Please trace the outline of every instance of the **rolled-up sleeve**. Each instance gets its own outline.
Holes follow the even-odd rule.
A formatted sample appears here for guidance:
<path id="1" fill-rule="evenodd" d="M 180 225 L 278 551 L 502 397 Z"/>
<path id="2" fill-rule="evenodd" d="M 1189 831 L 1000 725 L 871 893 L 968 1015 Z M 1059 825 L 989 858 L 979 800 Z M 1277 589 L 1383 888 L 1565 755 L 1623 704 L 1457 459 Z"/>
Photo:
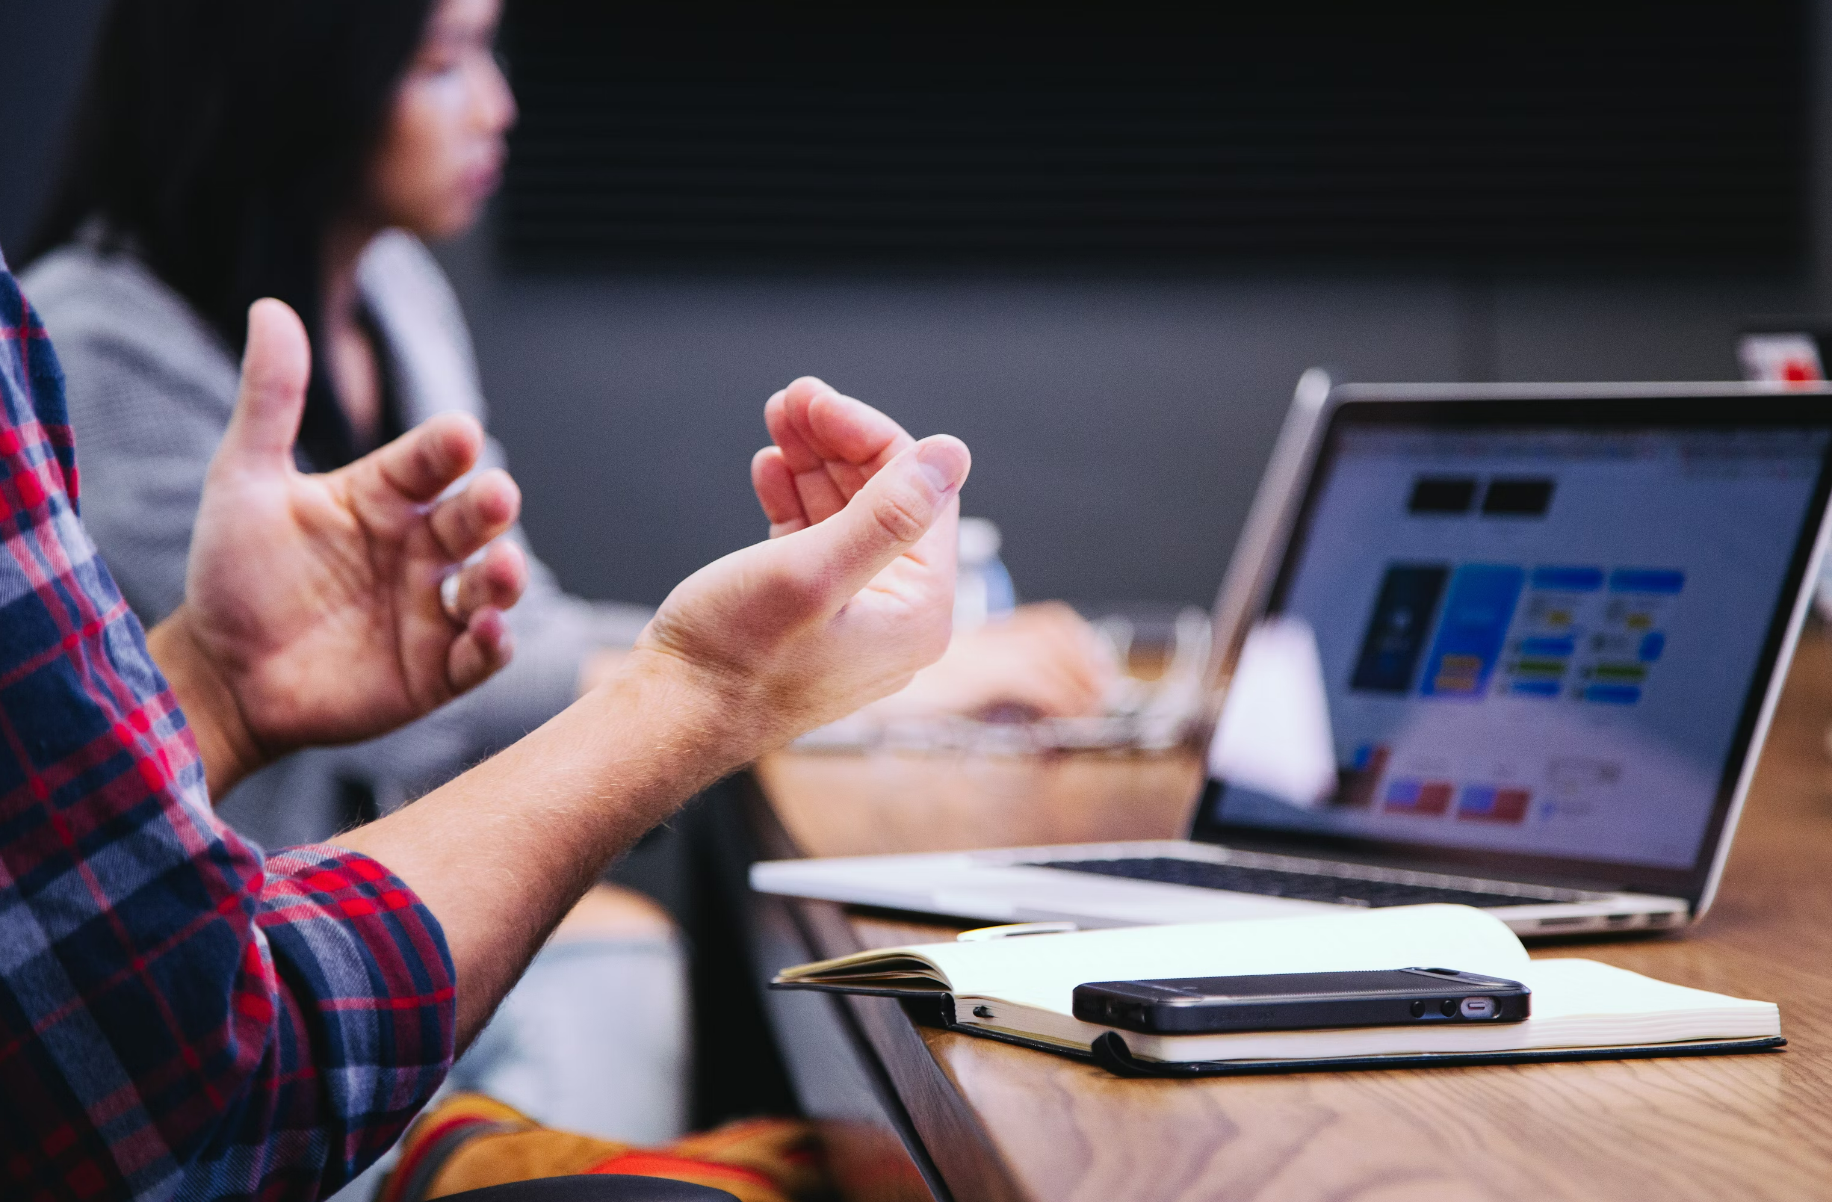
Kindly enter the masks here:
<path id="1" fill-rule="evenodd" d="M 450 1066 L 454 1035 L 454 973 L 437 922 L 405 885 L 371 859 L 333 847 L 302 847 L 269 857 L 254 913 L 256 936 L 248 941 L 243 985 L 234 1005 L 238 1015 L 257 1021 L 269 1015 L 269 1053 L 250 1075 L 249 1101 L 234 1128 L 218 1132 L 229 1153 L 206 1156 L 186 1173 L 186 1184 L 206 1196 L 308 1197 L 331 1190 L 383 1154 L 438 1087 Z"/>

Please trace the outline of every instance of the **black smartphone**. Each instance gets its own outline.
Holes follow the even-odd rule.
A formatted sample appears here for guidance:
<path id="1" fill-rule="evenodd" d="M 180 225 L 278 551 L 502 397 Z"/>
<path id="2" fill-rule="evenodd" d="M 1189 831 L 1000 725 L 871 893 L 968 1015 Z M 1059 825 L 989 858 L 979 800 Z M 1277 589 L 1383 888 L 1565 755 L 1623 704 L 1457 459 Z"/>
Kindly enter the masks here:
<path id="1" fill-rule="evenodd" d="M 1080 1020 L 1147 1034 L 1183 1034 L 1425 1024 L 1519 1022 L 1530 1016 L 1530 990 L 1519 982 L 1449 969 L 1416 967 L 1393 970 L 1233 976 L 1085 983 L 1073 991 L 1073 1014 Z"/>

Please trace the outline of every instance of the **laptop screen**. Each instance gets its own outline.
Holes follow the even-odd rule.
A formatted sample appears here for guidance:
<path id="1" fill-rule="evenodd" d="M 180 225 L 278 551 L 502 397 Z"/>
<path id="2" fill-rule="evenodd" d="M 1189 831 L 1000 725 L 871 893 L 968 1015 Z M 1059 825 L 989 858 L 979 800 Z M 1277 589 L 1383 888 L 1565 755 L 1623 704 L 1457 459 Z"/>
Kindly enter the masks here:
<path id="1" fill-rule="evenodd" d="M 1707 869 L 1826 502 L 1828 420 L 1792 400 L 1741 400 L 1776 412 L 1736 425 L 1644 418 L 1701 406 L 1695 401 L 1565 403 L 1565 422 L 1533 421 L 1539 402 L 1345 403 L 1333 418 L 1268 606 L 1278 628 L 1314 637 L 1285 670 L 1319 679 L 1308 688 L 1336 768 L 1315 791 L 1231 779 L 1218 734 L 1197 837 L 1235 841 L 1254 832 L 1300 835 L 1353 847 L 1413 849 L 1426 861 L 1476 864 L 1677 892 Z"/>

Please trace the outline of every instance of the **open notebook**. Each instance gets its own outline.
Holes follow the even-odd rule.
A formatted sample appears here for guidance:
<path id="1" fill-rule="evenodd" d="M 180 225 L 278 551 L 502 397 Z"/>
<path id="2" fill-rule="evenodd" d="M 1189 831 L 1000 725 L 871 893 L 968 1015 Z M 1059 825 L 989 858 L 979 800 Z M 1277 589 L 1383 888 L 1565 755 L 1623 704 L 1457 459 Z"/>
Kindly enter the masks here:
<path id="1" fill-rule="evenodd" d="M 1531 960 L 1513 932 L 1486 912 L 1462 906 L 1428 905 L 1285 919 L 1139 927 L 881 949 L 786 969 L 775 986 L 937 999 L 946 1023 L 965 1032 L 1098 1060 L 1114 1070 L 1157 1074 L 1619 1057 L 1762 1050 L 1783 1044 L 1776 1005 L 1680 987 L 1589 960 Z M 1073 987 L 1089 981 L 1402 968 L 1417 965 L 1443 966 L 1521 981 L 1531 989 L 1532 1016 L 1523 1022 L 1161 1036 L 1114 1030 L 1072 1017 Z"/>

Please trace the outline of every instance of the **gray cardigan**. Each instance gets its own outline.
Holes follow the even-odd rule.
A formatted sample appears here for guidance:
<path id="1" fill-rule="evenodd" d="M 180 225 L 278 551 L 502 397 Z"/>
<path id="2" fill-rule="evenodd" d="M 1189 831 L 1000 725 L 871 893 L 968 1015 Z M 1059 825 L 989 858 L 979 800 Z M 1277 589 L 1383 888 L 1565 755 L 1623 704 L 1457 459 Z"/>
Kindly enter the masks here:
<path id="1" fill-rule="evenodd" d="M 230 416 L 239 382 L 236 358 L 215 331 L 130 253 L 105 254 L 81 241 L 42 258 L 22 277 L 22 289 L 45 323 L 63 366 L 79 457 L 82 517 L 128 601 L 149 627 L 183 599 L 185 564 L 205 470 Z M 530 554 L 533 581 L 510 618 L 517 649 L 511 667 L 469 696 L 385 738 L 356 746 L 297 753 L 245 781 L 224 800 L 220 812 L 233 825 L 270 847 L 314 841 L 333 834 L 343 781 L 366 783 L 386 811 L 543 723 L 572 699 L 583 658 L 597 647 L 630 644 L 651 612 L 643 607 L 586 602 L 563 593 L 549 570 Z M 389 232 L 374 240 L 359 263 L 358 288 L 385 341 L 404 423 L 410 427 L 440 411 L 486 415 L 469 335 L 450 287 L 426 248 L 406 233 Z M 502 452 L 492 439 L 485 452 L 485 465 L 501 465 Z"/>

